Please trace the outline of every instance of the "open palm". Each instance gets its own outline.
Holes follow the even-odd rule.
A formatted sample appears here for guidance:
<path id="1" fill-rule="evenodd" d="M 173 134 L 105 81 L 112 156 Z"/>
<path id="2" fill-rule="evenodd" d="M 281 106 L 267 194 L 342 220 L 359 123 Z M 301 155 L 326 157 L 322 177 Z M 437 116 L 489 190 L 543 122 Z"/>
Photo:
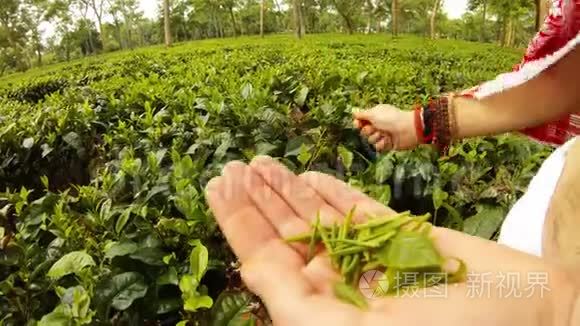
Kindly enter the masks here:
<path id="1" fill-rule="evenodd" d="M 395 212 L 330 176 L 312 172 L 297 176 L 269 157 L 258 157 L 248 165 L 240 162 L 229 163 L 224 169 L 222 176 L 212 179 L 207 188 L 207 200 L 223 232 L 242 265 L 242 276 L 248 287 L 264 300 L 275 325 L 375 325 L 380 324 L 403 325 L 489 325 L 538 324 L 538 314 L 552 321 L 557 307 L 552 299 L 557 291 L 558 300 L 565 300 L 569 294 L 559 291 L 560 273 L 553 271 L 541 260 L 484 240 L 441 228 L 433 228 L 432 237 L 443 256 L 462 258 L 473 275 L 491 275 L 485 295 L 474 296 L 474 285 L 460 284 L 445 288 L 445 296 L 428 296 L 425 291 L 408 297 L 372 299 L 368 310 L 364 311 L 336 299 L 331 287 L 340 277 L 332 268 L 328 257 L 321 251 L 312 261 L 306 262 L 307 246 L 302 244 L 287 244 L 283 238 L 310 231 L 310 225 L 319 212 L 323 225 L 342 219 L 356 204 L 357 214 L 354 219 L 360 221 L 368 215 L 394 214 Z M 546 285 L 551 291 L 529 297 L 500 297 L 507 290 L 498 285 L 500 275 L 520 275 L 520 281 L 514 290 L 522 290 L 531 287 L 524 273 L 544 271 L 551 276 Z M 529 314 L 530 309 L 537 309 L 537 314 Z"/>

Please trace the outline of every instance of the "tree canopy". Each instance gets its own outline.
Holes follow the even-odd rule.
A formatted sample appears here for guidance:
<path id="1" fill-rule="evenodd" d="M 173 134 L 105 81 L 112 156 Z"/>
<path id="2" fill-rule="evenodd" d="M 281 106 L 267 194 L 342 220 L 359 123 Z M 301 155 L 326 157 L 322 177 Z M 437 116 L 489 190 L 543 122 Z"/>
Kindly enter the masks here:
<path id="1" fill-rule="evenodd" d="M 364 33 L 415 34 L 438 38 L 453 38 L 487 42 L 497 42 L 505 46 L 523 46 L 538 27 L 545 0 L 530 1 L 524 0 L 470 0 L 468 10 L 460 19 L 450 20 L 442 9 L 444 0 L 162 0 L 158 0 L 158 13 L 156 18 L 146 18 L 139 8 L 138 0 L 1 0 L 0 5 L 0 75 L 13 71 L 20 71 L 48 63 L 69 60 L 73 58 L 149 45 L 202 39 L 295 32 L 299 38 L 308 33 L 340 32 L 347 33 Z M 50 26 L 53 32 L 48 36 L 42 26 Z"/>

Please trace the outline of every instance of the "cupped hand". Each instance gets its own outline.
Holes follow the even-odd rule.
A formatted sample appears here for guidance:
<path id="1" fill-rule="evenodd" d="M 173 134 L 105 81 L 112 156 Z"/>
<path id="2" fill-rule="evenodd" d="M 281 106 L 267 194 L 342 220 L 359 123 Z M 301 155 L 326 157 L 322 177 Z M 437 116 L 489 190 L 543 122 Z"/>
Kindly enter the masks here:
<path id="1" fill-rule="evenodd" d="M 378 105 L 368 110 L 356 112 L 353 115 L 355 127 L 361 130 L 362 134 L 367 137 L 369 143 L 373 144 L 378 151 L 397 150 L 406 150 L 415 148 L 419 143 L 414 126 L 414 116 L 412 111 L 403 111 L 391 105 Z"/>
<path id="2" fill-rule="evenodd" d="M 479 279 L 481 283 L 465 283 L 444 287 L 445 294 L 433 295 L 420 291 L 412 296 L 369 299 L 369 310 L 361 310 L 336 299 L 331 288 L 340 277 L 332 268 L 328 257 L 323 251 L 307 263 L 306 258 L 307 247 L 302 244 L 288 244 L 282 239 L 310 231 L 309 226 L 319 212 L 323 224 L 341 220 L 353 206 L 357 207 L 355 221 L 364 220 L 366 215 L 389 215 L 393 211 L 331 176 L 311 172 L 297 176 L 273 159 L 259 156 L 248 165 L 240 162 L 231 162 L 225 167 L 221 176 L 211 180 L 206 190 L 207 200 L 227 240 L 240 261 L 243 280 L 250 289 L 262 298 L 275 325 L 458 325 L 562 325 L 569 312 L 567 303 L 572 302 L 573 296 L 564 273 L 550 267 L 541 260 L 490 242 L 447 229 L 433 228 L 431 236 L 443 256 L 460 258 L 466 262 L 473 282 Z M 542 277 L 544 292 L 538 287 L 533 296 L 507 296 L 508 292 L 523 292 L 533 284 L 530 275 Z M 517 278 L 518 282 L 499 284 L 510 274 L 512 280 Z"/>

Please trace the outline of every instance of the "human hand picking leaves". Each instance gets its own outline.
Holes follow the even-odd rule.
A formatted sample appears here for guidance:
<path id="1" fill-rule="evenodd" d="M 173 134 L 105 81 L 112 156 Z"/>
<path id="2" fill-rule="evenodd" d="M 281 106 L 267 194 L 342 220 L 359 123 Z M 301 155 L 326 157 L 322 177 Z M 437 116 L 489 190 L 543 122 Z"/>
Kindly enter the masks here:
<path id="1" fill-rule="evenodd" d="M 523 254 L 495 243 L 442 228 L 433 228 L 430 235 L 439 251 L 445 256 L 461 258 L 467 265 L 470 275 L 490 276 L 484 283 L 483 295 L 469 295 L 475 284 L 464 283 L 448 286 L 444 297 L 424 295 L 420 290 L 416 296 L 371 298 L 368 309 L 364 310 L 336 299 L 332 288 L 335 281 L 339 280 L 339 274 L 333 270 L 326 252 L 319 252 L 310 262 L 306 261 L 307 245 L 286 243 L 284 239 L 310 230 L 310 225 L 320 211 L 321 224 L 329 224 L 341 219 L 356 205 L 355 221 L 361 222 L 366 215 L 382 215 L 395 214 L 392 210 L 382 205 L 331 176 L 310 172 L 297 176 L 273 159 L 259 156 L 248 165 L 240 162 L 229 163 L 224 169 L 222 175 L 209 182 L 206 192 L 208 202 L 225 236 L 241 263 L 242 277 L 249 288 L 262 298 L 275 325 L 447 325 L 572 325 L 571 316 L 576 294 L 565 273 L 548 265 L 540 259 Z M 500 287 L 501 275 L 519 275 L 519 282 L 510 290 L 524 292 L 531 284 L 528 273 L 544 273 L 549 277 L 543 285 L 547 290 L 542 293 L 538 290 L 531 296 L 504 296 L 508 289 Z"/>
<path id="2" fill-rule="evenodd" d="M 354 126 L 358 129 L 360 129 L 362 134 L 367 137 L 369 143 L 373 144 L 377 151 L 400 150 L 405 150 L 412 149 L 418 146 L 419 142 L 416 135 L 414 127 L 414 117 L 412 111 L 404 111 L 390 105 L 383 104 L 374 107 L 368 110 L 360 111 L 354 113 Z"/>

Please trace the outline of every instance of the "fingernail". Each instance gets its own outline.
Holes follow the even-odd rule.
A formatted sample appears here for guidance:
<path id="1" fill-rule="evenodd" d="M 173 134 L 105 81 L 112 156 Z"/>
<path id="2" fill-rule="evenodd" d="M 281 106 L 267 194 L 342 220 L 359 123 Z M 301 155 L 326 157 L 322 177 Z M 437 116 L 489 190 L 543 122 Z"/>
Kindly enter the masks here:
<path id="1" fill-rule="evenodd" d="M 217 190 L 218 189 L 221 182 L 221 177 L 214 177 L 216 178 L 212 178 L 207 184 L 205 188 L 205 191 L 208 192 L 212 192 Z"/>
<path id="2" fill-rule="evenodd" d="M 273 158 L 269 156 L 263 155 L 258 155 L 253 158 L 250 164 L 250 166 L 253 166 L 270 164 L 273 162 L 275 162 Z"/>

